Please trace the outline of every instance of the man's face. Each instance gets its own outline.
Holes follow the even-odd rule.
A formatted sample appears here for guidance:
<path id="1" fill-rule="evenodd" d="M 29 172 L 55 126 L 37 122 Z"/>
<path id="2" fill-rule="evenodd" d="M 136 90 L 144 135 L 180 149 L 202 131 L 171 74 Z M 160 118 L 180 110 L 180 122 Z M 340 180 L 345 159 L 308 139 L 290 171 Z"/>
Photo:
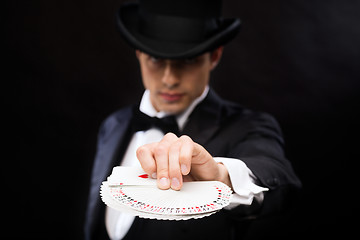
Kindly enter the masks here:
<path id="1" fill-rule="evenodd" d="M 171 60 L 167 59 L 158 59 L 137 50 L 136 54 L 140 64 L 141 71 L 144 87 L 150 91 L 150 101 L 157 111 L 163 111 L 172 114 L 177 114 L 183 112 L 193 101 L 195 99 L 201 95 L 208 84 L 211 70 L 214 69 L 221 57 L 223 48 L 221 47 L 211 53 L 206 53 L 192 59 Z"/>

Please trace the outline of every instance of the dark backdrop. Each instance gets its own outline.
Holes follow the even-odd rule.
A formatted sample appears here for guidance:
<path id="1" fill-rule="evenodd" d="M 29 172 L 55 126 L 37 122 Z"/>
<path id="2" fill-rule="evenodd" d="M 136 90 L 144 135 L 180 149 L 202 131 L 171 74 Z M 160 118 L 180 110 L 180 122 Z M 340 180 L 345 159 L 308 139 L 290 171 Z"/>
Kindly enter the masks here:
<path id="1" fill-rule="evenodd" d="M 1 170 L 3 188 L 5 229 L 4 236 L 25 239 L 81 239 L 83 222 L 90 174 L 99 124 L 111 112 L 138 99 L 143 92 L 137 62 L 133 51 L 122 40 L 115 28 L 114 14 L 121 1 L 67 0 L 10 0 L 5 2 L 5 24 L 3 36 L 5 40 L 2 68 L 3 128 L 3 153 Z M 253 227 L 248 239 L 261 239 L 268 236 L 289 238 L 319 236 L 349 236 L 354 233 L 355 211 L 359 209 L 357 197 L 358 135 L 356 114 L 359 110 L 360 50 L 360 2 L 347 0 L 275 0 L 271 1 L 259 0 L 243 1 L 225 0 L 223 14 L 228 17 L 237 16 L 243 20 L 242 32 L 225 49 L 223 60 L 212 75 L 212 85 L 220 95 L 249 107 L 271 113 L 280 121 L 286 141 L 286 152 L 304 185 L 303 193 L 296 208 L 289 214 L 258 220 Z"/>

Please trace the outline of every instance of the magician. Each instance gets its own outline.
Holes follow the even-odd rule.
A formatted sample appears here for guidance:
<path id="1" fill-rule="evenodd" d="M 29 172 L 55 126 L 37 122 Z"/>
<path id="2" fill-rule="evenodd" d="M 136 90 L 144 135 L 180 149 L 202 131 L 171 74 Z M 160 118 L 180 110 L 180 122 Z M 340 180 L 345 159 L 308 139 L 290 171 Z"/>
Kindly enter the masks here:
<path id="1" fill-rule="evenodd" d="M 225 44 L 236 36 L 241 26 L 240 20 L 236 18 L 225 18 L 221 16 L 222 0 L 139 0 L 122 4 L 116 16 L 117 26 L 122 36 L 134 50 L 139 63 L 143 85 L 145 90 L 139 102 L 116 111 L 104 120 L 100 128 L 95 159 L 93 167 L 85 223 L 85 236 L 86 240 L 99 239 L 125 240 L 138 239 L 174 240 L 179 239 L 243 239 L 253 219 L 283 211 L 302 186 L 284 152 L 284 142 L 280 128 L 276 120 L 269 114 L 245 108 L 237 103 L 224 100 L 209 85 L 210 73 L 220 62 Z M 233 195 L 231 204 L 215 214 L 208 217 L 183 221 L 152 220 L 135 217 L 107 207 L 101 200 L 99 192 L 100 187 L 115 166 L 141 166 L 148 175 L 156 179 L 158 188 L 180 190 L 184 181 L 220 181 L 232 188 Z"/>

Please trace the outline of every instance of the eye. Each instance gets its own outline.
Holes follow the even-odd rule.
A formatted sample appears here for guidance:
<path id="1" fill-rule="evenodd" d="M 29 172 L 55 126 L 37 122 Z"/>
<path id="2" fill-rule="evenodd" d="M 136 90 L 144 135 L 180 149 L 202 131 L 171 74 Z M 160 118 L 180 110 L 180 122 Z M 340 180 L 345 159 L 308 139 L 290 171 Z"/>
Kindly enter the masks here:
<path id="1" fill-rule="evenodd" d="M 150 61 L 153 63 L 159 63 L 163 61 L 163 59 L 151 56 L 150 57 Z"/>
<path id="2" fill-rule="evenodd" d="M 147 61 L 147 65 L 152 68 L 159 68 L 164 66 L 165 62 L 165 60 L 161 58 L 159 58 L 152 56 L 148 56 Z"/>
<path id="3" fill-rule="evenodd" d="M 197 58 L 196 57 L 194 58 L 189 58 L 184 60 L 184 63 L 187 64 L 195 64 L 197 62 Z"/>
<path id="4" fill-rule="evenodd" d="M 150 57 L 150 60 L 153 62 L 155 62 L 159 61 L 159 58 L 154 57 Z"/>

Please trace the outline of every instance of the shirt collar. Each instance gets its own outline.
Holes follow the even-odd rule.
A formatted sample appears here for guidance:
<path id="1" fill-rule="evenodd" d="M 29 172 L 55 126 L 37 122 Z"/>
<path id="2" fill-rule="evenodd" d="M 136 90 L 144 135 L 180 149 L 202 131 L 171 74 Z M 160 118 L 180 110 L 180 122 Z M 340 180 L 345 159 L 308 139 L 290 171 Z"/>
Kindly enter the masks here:
<path id="1" fill-rule="evenodd" d="M 151 117 L 156 117 L 161 118 L 166 116 L 170 114 L 167 113 L 162 111 L 158 112 L 156 110 L 153 106 L 150 100 L 150 90 L 146 89 L 143 95 L 140 104 L 140 108 L 139 106 L 140 111 L 144 113 Z M 206 86 L 205 90 L 203 92 L 199 97 L 195 99 L 185 111 L 180 114 L 177 115 L 176 118 L 180 130 L 182 130 L 185 125 L 187 121 L 189 116 L 197 105 L 206 97 L 209 91 L 209 86 Z"/>

